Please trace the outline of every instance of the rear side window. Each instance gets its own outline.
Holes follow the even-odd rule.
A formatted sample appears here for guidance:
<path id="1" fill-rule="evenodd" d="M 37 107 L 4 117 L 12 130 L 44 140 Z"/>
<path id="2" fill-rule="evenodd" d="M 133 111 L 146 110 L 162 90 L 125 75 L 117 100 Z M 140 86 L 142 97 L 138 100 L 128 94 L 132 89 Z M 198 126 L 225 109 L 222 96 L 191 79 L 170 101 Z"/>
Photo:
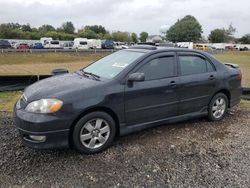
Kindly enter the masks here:
<path id="1" fill-rule="evenodd" d="M 195 56 L 179 56 L 179 60 L 180 70 L 181 75 L 202 74 L 201 73 L 211 72 L 215 70 L 214 69 L 212 65 L 208 62 L 206 61 L 208 60 L 201 58 L 203 57 Z"/>
<path id="2" fill-rule="evenodd" d="M 144 73 L 145 75 L 145 80 L 152 80 L 165 78 L 174 76 L 174 65 L 175 61 L 174 56 L 168 56 L 166 57 L 162 57 L 154 59 L 150 61 L 140 68 L 137 72 Z"/>

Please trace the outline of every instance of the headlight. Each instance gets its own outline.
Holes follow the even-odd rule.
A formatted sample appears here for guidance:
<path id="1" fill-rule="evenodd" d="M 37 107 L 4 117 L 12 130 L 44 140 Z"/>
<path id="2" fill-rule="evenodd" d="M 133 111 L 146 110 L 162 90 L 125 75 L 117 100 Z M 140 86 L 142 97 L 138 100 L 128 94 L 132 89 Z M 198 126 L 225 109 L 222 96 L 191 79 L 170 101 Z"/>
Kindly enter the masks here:
<path id="1" fill-rule="evenodd" d="M 28 104 L 26 108 L 24 109 L 28 112 L 39 113 L 52 113 L 57 111 L 62 107 L 63 103 L 63 102 L 57 99 L 39 99 L 41 100 L 34 101 Z"/>

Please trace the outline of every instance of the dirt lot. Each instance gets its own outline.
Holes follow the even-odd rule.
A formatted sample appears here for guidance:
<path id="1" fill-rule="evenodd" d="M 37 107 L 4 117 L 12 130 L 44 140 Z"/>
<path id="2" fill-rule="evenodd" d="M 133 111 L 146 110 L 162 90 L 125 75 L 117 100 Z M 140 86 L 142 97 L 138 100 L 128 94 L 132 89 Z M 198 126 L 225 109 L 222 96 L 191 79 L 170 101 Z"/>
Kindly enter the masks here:
<path id="1" fill-rule="evenodd" d="M 120 138 L 117 139 L 112 147 L 103 153 L 91 156 L 81 155 L 72 150 L 36 151 L 23 146 L 13 125 L 11 113 L 2 112 L 0 116 L 0 187 L 92 187 L 205 187 L 249 187 L 250 183 L 250 113 L 249 108 L 237 107 L 232 110 L 233 114 L 228 114 L 226 118 L 221 122 L 209 122 L 205 119 L 201 119 L 163 126 Z"/>

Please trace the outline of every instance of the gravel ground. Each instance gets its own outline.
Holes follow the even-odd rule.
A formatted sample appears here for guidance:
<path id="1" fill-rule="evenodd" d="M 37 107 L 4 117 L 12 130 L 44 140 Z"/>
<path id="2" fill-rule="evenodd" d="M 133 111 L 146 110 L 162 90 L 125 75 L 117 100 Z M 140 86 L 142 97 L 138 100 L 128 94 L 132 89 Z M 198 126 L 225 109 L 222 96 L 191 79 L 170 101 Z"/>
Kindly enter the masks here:
<path id="1" fill-rule="evenodd" d="M 117 139 L 112 147 L 105 152 L 91 156 L 81 155 L 72 150 L 62 150 L 36 151 L 23 146 L 13 125 L 11 114 L 5 113 L 0 113 L 0 187 L 115 187 L 206 187 L 249 187 L 250 183 L 250 111 L 246 109 L 238 107 L 233 110 L 233 114 L 228 114 L 226 118 L 220 122 L 209 122 L 205 119 L 194 120 L 181 123 L 173 124 L 159 127 L 123 137 Z"/>

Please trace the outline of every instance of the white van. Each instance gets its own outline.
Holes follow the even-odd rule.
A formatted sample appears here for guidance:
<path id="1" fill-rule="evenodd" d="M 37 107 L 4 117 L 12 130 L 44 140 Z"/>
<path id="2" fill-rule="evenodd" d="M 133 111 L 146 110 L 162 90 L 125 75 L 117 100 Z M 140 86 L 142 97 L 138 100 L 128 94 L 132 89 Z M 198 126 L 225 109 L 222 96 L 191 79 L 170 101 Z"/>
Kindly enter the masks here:
<path id="1" fill-rule="evenodd" d="M 40 40 L 40 43 L 41 41 L 42 45 L 45 45 L 45 41 L 46 42 L 54 40 L 50 37 L 42 37 Z"/>
<path id="2" fill-rule="evenodd" d="M 88 49 L 89 48 L 88 45 L 88 39 L 86 38 L 76 38 L 75 37 L 74 42 L 73 48 L 76 49 Z"/>
<path id="3" fill-rule="evenodd" d="M 52 40 L 50 41 L 46 41 L 44 45 L 44 48 L 51 49 L 60 49 L 61 48 L 60 41 L 56 40 Z"/>

